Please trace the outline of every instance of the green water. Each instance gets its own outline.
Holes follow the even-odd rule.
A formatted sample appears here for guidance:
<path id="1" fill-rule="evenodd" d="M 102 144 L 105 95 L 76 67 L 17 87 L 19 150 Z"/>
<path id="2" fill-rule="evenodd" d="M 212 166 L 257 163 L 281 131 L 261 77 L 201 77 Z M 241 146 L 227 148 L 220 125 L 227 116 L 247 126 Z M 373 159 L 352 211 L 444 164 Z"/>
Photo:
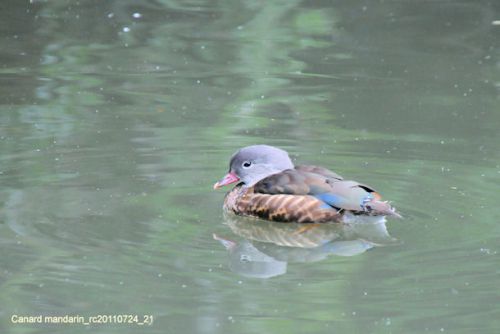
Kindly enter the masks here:
<path id="1" fill-rule="evenodd" d="M 4 1 L 0 6 L 0 247 L 0 333 L 500 333 L 500 213 L 498 202 L 500 171 L 500 58 L 500 4 L 492 1 L 165 1 Z M 239 147 L 263 142 L 288 150 L 297 162 L 319 164 L 377 188 L 406 218 L 357 227 L 329 227 L 297 233 L 296 226 L 266 226 L 222 215 L 223 191 L 212 191 L 212 184 L 226 173 L 229 156 Z M 13 324 L 12 316 L 117 315 L 152 315 L 153 325 L 117 324 Z"/>

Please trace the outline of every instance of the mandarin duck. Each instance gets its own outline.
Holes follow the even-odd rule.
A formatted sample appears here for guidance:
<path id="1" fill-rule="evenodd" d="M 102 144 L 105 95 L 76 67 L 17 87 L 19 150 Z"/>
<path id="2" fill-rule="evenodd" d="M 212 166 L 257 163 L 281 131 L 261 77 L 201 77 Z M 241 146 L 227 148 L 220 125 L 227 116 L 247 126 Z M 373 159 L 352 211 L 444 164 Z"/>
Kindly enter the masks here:
<path id="1" fill-rule="evenodd" d="M 229 165 L 229 171 L 226 176 L 214 184 L 214 190 L 233 183 L 237 185 L 226 194 L 223 207 L 226 212 L 231 212 L 237 215 L 248 216 L 279 222 L 317 223 L 332 222 L 345 222 L 345 217 L 354 215 L 377 216 L 390 216 L 401 217 L 389 203 L 381 200 L 381 195 L 369 186 L 350 180 L 345 180 L 339 175 L 323 167 L 308 165 L 294 166 L 287 152 L 281 149 L 267 145 L 253 145 L 242 148 L 232 155 Z"/>

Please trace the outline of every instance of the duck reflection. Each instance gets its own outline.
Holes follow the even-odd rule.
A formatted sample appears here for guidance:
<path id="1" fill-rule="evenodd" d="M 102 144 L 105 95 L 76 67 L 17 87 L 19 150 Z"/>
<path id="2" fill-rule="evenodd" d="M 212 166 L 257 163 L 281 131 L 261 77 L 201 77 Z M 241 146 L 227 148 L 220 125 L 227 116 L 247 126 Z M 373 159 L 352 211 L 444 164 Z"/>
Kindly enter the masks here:
<path id="1" fill-rule="evenodd" d="M 246 277 L 268 278 L 281 275 L 286 273 L 288 262 L 314 262 L 323 260 L 330 255 L 343 256 L 352 256 L 361 254 L 374 247 L 394 244 L 398 242 L 388 234 L 385 217 L 363 217 L 361 221 L 354 215 L 347 224 L 303 224 L 270 222 L 226 214 L 225 222 L 236 235 L 244 239 L 239 242 L 214 234 L 214 239 L 220 242 L 229 252 L 229 266 L 232 271 Z"/>

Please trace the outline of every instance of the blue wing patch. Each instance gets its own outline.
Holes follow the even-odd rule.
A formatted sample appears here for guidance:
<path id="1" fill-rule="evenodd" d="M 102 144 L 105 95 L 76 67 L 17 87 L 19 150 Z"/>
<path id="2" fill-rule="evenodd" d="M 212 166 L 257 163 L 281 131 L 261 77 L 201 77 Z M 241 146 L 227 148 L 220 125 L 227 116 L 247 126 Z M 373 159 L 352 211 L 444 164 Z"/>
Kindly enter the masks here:
<path id="1" fill-rule="evenodd" d="M 338 207 L 342 207 L 340 206 L 343 201 L 343 200 L 340 196 L 329 193 L 325 193 L 314 196 L 318 199 L 326 203 L 331 206 Z"/>
<path id="2" fill-rule="evenodd" d="M 322 203 L 319 208 L 322 209 L 332 209 L 332 206 L 326 203 Z"/>

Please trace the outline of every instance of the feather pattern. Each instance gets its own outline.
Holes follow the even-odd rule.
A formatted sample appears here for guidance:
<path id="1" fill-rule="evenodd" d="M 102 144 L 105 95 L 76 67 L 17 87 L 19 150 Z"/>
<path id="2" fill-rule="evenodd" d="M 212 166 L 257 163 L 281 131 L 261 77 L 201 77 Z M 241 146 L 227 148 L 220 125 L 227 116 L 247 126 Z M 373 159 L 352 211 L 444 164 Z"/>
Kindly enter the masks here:
<path id="1" fill-rule="evenodd" d="M 380 200 L 380 195 L 371 188 L 355 181 L 346 181 L 336 174 L 326 169 L 313 166 L 302 166 L 299 168 L 286 170 L 272 175 L 258 182 L 252 187 L 244 187 L 241 183 L 226 195 L 224 208 L 239 215 L 252 216 L 274 221 L 307 223 L 316 222 L 339 221 L 343 211 L 350 211 L 356 214 L 379 215 L 397 215 L 389 204 Z"/>
<path id="2" fill-rule="evenodd" d="M 225 195 L 224 209 L 239 215 L 256 217 L 269 220 L 283 222 L 293 222 L 306 223 L 335 221 L 338 217 L 339 211 L 331 207 L 324 207 L 323 202 L 312 196 L 307 195 L 273 194 L 256 193 L 252 187 L 249 188 L 238 185 Z"/>

